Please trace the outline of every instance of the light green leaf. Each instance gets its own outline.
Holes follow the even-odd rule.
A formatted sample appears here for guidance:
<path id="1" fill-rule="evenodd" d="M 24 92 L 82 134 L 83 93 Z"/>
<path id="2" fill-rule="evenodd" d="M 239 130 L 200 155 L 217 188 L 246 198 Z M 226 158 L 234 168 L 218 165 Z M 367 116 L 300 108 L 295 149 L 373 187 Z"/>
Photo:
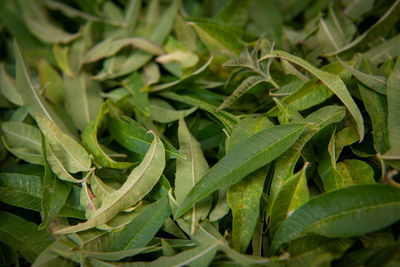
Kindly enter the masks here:
<path id="1" fill-rule="evenodd" d="M 147 134 L 147 131 L 143 128 L 122 120 L 111 117 L 109 130 L 112 136 L 120 145 L 129 150 L 140 154 L 145 155 L 149 148 L 153 139 L 152 135 Z M 170 159 L 182 157 L 182 154 L 174 147 L 169 143 L 166 140 L 162 139 L 165 148 L 166 154 L 166 158 Z"/>
<path id="2" fill-rule="evenodd" d="M 355 159 L 347 159 L 341 162 L 338 162 L 336 166 L 338 170 L 344 178 L 345 186 L 361 184 L 376 184 L 374 177 L 374 171 L 370 165 L 363 161 Z"/>
<path id="3" fill-rule="evenodd" d="M 34 175 L 28 175 L 17 173 L 0 173 L 0 201 L 15 206 L 37 211 L 41 211 L 42 180 L 41 177 Z"/>
<path id="4" fill-rule="evenodd" d="M 0 91 L 3 96 L 9 101 L 14 104 L 18 106 L 22 106 L 23 104 L 23 99 L 19 92 L 18 91 L 15 80 L 8 75 L 4 68 L 4 64 L 1 64 L 0 69 L 1 73 L 0 74 Z"/>
<path id="5" fill-rule="evenodd" d="M 156 135 L 149 150 L 140 165 L 135 168 L 128 177 L 125 183 L 117 190 L 106 196 L 102 202 L 101 207 L 92 213 L 88 221 L 56 231 L 61 234 L 77 232 L 85 230 L 105 224 L 121 211 L 131 207 L 141 200 L 146 194 L 148 194 L 157 182 L 163 171 L 165 164 L 165 151 L 161 141 Z"/>
<path id="6" fill-rule="evenodd" d="M 38 124 L 41 130 L 45 137 L 46 142 L 51 149 L 55 156 L 60 160 L 60 164 L 65 167 L 68 172 L 75 173 L 85 171 L 89 171 L 91 165 L 91 161 L 89 156 L 85 149 L 76 141 L 71 137 L 63 132 L 52 121 L 38 113 L 35 117 Z M 52 166 L 51 162 L 48 163 Z"/>
<path id="7" fill-rule="evenodd" d="M 151 59 L 153 55 L 143 51 L 137 51 L 127 57 L 123 59 L 111 73 L 105 68 L 96 76 L 100 79 L 119 77 L 130 73 L 139 69 L 147 63 Z M 148 38 L 152 42 L 157 45 L 162 45 L 169 33 L 172 28 L 175 16 L 179 8 L 180 4 L 180 0 L 173 0 L 170 4 L 168 8 L 164 11 L 162 15 L 157 22 L 157 24 L 152 31 Z"/>
<path id="8" fill-rule="evenodd" d="M 256 134 L 245 140 L 235 147 L 212 168 L 210 170 L 190 192 L 182 204 L 178 208 L 175 214 L 176 219 L 190 208 L 195 203 L 208 195 L 218 189 L 230 186 L 238 182 L 246 176 L 261 167 L 264 166 L 278 157 L 294 143 L 307 126 L 305 125 L 294 124 L 292 125 L 282 125 L 268 128 Z"/>
<path id="9" fill-rule="evenodd" d="M 76 77 L 71 77 L 65 76 L 63 83 L 67 110 L 73 120 L 80 130 L 82 130 L 94 119 L 95 119 L 100 109 L 103 102 L 102 98 L 100 95 L 101 90 L 100 86 L 97 81 L 92 81 L 87 74 L 82 73 L 82 74 Z"/>
<path id="10" fill-rule="evenodd" d="M 206 71 L 212 62 L 213 58 L 213 56 L 211 56 L 206 63 L 193 72 L 175 81 L 170 82 L 161 84 L 155 85 L 150 88 L 151 91 L 158 91 L 163 90 L 168 88 L 172 88 L 176 86 L 182 86 L 188 83 L 192 82 L 197 79 Z"/>
<path id="11" fill-rule="evenodd" d="M 121 38 L 117 39 L 113 38 L 106 39 L 103 41 L 96 44 L 93 48 L 88 51 L 82 60 L 82 63 L 89 63 L 97 61 L 114 55 L 120 51 L 123 48 L 127 46 L 133 46 L 151 54 L 158 55 L 164 54 L 162 48 L 157 45 L 153 44 L 151 41 L 144 38 L 138 37 L 132 37 L 130 38 Z"/>
<path id="12" fill-rule="evenodd" d="M 0 241 L 19 251 L 28 262 L 32 263 L 43 250 L 55 240 L 50 234 L 45 231 L 37 232 L 37 225 L 33 223 L 15 215 L 11 213 L 0 211 Z"/>
<path id="13" fill-rule="evenodd" d="M 39 129 L 31 125 L 20 122 L 1 122 L 1 129 L 4 134 L 3 139 L 5 147 L 12 153 L 16 156 L 30 163 L 35 164 L 43 165 L 43 156 L 41 150 L 41 140 L 40 133 Z"/>
<path id="14" fill-rule="evenodd" d="M 69 33 L 58 27 L 56 25 L 54 22 L 48 22 L 43 20 L 32 18 L 27 16 L 23 19 L 25 19 L 27 28 L 31 31 L 31 33 L 37 37 L 37 38 L 45 43 L 49 43 L 53 44 L 56 43 L 69 43 L 74 40 L 78 38 L 81 34 L 80 32 L 73 34 Z"/>
<path id="15" fill-rule="evenodd" d="M 226 28 L 222 27 L 217 23 L 213 21 L 200 20 L 193 20 L 193 19 L 188 22 L 190 26 L 193 26 L 197 33 L 200 38 L 214 55 L 222 55 L 230 57 L 235 55 L 239 55 L 242 50 L 243 45 L 236 35 L 235 35 Z"/>
<path id="16" fill-rule="evenodd" d="M 187 127 L 183 117 L 181 117 L 179 121 L 178 135 L 180 150 L 184 157 L 178 158 L 176 162 L 175 185 L 175 189 L 174 191 L 177 205 L 181 204 L 190 191 L 200 180 L 209 168 L 208 164 L 204 157 L 200 144 L 192 135 Z M 190 228 L 188 229 L 183 228 L 184 230 L 193 234 L 197 226 L 198 222 L 206 217 L 210 209 L 211 205 L 210 201 L 206 200 L 196 205 L 193 205 L 192 210 L 188 212 L 186 217 L 188 217 Z"/>
<path id="17" fill-rule="evenodd" d="M 24 102 L 24 106 L 33 118 L 38 113 L 46 117 L 68 134 L 69 132 L 64 124 L 60 119 L 50 108 L 43 98 L 37 91 L 32 82 L 27 69 L 24 62 L 22 53 L 17 42 L 18 41 L 14 41 L 14 50 L 16 62 L 16 84 Z"/>
<path id="18" fill-rule="evenodd" d="M 63 47 L 62 47 L 58 45 L 54 45 L 53 48 L 53 53 L 57 63 L 59 67 L 64 73 L 70 77 L 74 77 L 75 75 L 72 71 L 70 66 L 69 59 L 69 46 Z"/>
<path id="19" fill-rule="evenodd" d="M 45 95 L 47 99 L 58 105 L 63 106 L 64 104 L 64 95 L 62 78 L 54 68 L 45 60 L 41 59 L 38 63 L 38 68 L 40 79 L 41 86 L 45 87 Z"/>
<path id="20" fill-rule="evenodd" d="M 161 99 L 155 98 L 151 98 L 150 101 L 150 118 L 155 121 L 157 122 L 164 123 L 168 123 L 174 121 L 179 120 L 180 116 L 185 117 L 189 115 L 194 112 L 197 108 L 198 107 L 194 107 L 186 110 L 175 110 L 172 105 L 171 105 L 167 102 Z"/>
<path id="21" fill-rule="evenodd" d="M 386 185 L 356 185 L 320 195 L 312 199 L 300 208 L 295 211 L 291 216 L 286 219 L 278 230 L 272 242 L 271 249 L 271 253 L 275 253 L 280 246 L 298 237 L 311 233 L 333 238 L 338 237 L 345 237 L 361 235 L 381 229 L 393 223 L 397 222 L 400 218 L 400 190 L 396 188 Z"/>
<path id="22" fill-rule="evenodd" d="M 302 170 L 286 180 L 278 194 L 275 200 L 275 204 L 272 209 L 270 217 L 270 226 L 271 236 L 273 237 L 277 230 L 284 220 L 288 217 L 298 208 L 309 200 L 309 193 L 307 185 L 306 170 L 308 163 L 306 163 Z"/>
<path id="23" fill-rule="evenodd" d="M 363 119 L 361 114 L 356 104 L 352 98 L 345 85 L 341 79 L 337 76 L 320 70 L 301 58 L 291 55 L 283 51 L 274 51 L 260 59 L 260 61 L 270 58 L 277 57 L 284 59 L 299 65 L 304 68 L 310 72 L 323 82 L 343 103 L 347 108 L 352 115 L 356 123 L 360 139 L 360 143 L 364 136 L 364 130 Z"/>
<path id="24" fill-rule="evenodd" d="M 106 153 L 101 147 L 98 141 L 97 134 L 103 119 L 110 111 L 110 106 L 109 106 L 111 102 L 109 100 L 104 102 L 95 120 L 91 121 L 82 134 L 82 141 L 83 145 L 89 153 L 93 155 L 95 162 L 99 164 L 104 167 L 107 167 L 119 169 L 124 169 L 130 167 L 135 163 L 125 162 L 118 162 L 114 160 L 108 155 Z"/>

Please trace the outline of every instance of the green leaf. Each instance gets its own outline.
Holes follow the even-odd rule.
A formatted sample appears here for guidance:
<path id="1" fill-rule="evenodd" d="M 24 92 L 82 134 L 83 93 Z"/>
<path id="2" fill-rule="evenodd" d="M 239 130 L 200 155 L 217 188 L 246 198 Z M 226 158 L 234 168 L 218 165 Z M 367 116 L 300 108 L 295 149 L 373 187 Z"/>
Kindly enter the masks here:
<path id="1" fill-rule="evenodd" d="M 330 56 L 342 53 L 351 49 L 357 48 L 360 44 L 368 42 L 374 40 L 377 36 L 381 36 L 386 30 L 397 22 L 399 18 L 400 12 L 400 1 L 396 0 L 380 19 L 366 31 L 351 42 L 339 49 L 333 52 L 325 55 Z"/>
<path id="2" fill-rule="evenodd" d="M 372 91 L 367 88 L 362 84 L 358 84 L 358 87 L 367 112 L 371 118 L 373 131 L 374 145 L 375 151 L 382 153 L 386 152 L 389 148 L 388 125 L 387 119 L 388 110 L 386 98 L 382 95 Z"/>
<path id="3" fill-rule="evenodd" d="M 76 125 L 80 130 L 84 130 L 93 119 L 95 119 L 100 109 L 103 102 L 102 98 L 100 95 L 101 89 L 99 83 L 90 79 L 88 75 L 84 73 L 76 77 L 71 77 L 65 76 L 63 81 L 67 110 Z"/>
<path id="4" fill-rule="evenodd" d="M 336 164 L 337 170 L 341 173 L 344 178 L 345 186 L 351 185 L 364 184 L 376 184 L 374 177 L 374 171 L 370 165 L 363 161 L 355 159 L 347 159 L 343 161 Z"/>
<path id="5" fill-rule="evenodd" d="M 262 194 L 266 177 L 269 170 L 269 167 L 264 167 L 247 176 L 243 180 L 229 188 L 227 194 L 227 200 L 232 210 L 233 219 L 232 226 L 232 237 L 233 247 L 238 251 L 245 253 L 248 246 L 251 240 L 257 221 L 259 215 L 261 194 Z"/>
<path id="6" fill-rule="evenodd" d="M 297 142 L 278 158 L 275 164 L 275 169 L 270 188 L 270 199 L 267 208 L 267 218 L 271 211 L 275 200 L 286 180 L 292 177 L 296 163 L 300 156 L 301 151 L 313 135 L 328 125 L 341 121 L 345 115 L 345 111 L 343 107 L 335 106 L 327 106 L 318 110 L 306 117 L 305 122 L 310 123 L 316 123 L 317 129 L 305 132 L 301 135 Z"/>
<path id="7" fill-rule="evenodd" d="M 139 69 L 147 63 L 151 59 L 153 55 L 146 52 L 140 51 L 136 51 L 122 61 L 112 73 L 110 73 L 105 69 L 96 76 L 101 79 L 108 78 L 113 78 L 122 76 L 130 73 Z M 173 0 L 169 7 L 164 11 L 162 15 L 157 22 L 157 24 L 152 31 L 148 38 L 150 41 L 157 45 L 162 45 L 172 28 L 174 20 L 180 5 L 180 0 Z"/>
<path id="8" fill-rule="evenodd" d="M 64 102 L 64 97 L 63 84 L 61 76 L 57 72 L 46 60 L 43 59 L 38 62 L 38 69 L 40 77 L 40 82 L 42 86 L 47 86 L 45 89 L 45 95 L 47 99 L 56 104 L 63 106 Z"/>
<path id="9" fill-rule="evenodd" d="M 60 119 L 50 108 L 43 98 L 37 91 L 32 82 L 27 69 L 18 43 L 14 40 L 14 51 L 16 63 L 16 84 L 19 91 L 21 95 L 23 100 L 24 106 L 32 117 L 35 117 L 37 113 L 38 113 L 46 117 L 67 133 L 69 132 L 64 124 Z"/>
<path id="10" fill-rule="evenodd" d="M 160 95 L 166 98 L 174 100 L 188 104 L 194 106 L 198 106 L 199 108 L 204 110 L 210 113 L 218 119 L 226 128 L 229 132 L 231 131 L 234 124 L 238 122 L 238 121 L 237 117 L 227 112 L 223 111 L 217 111 L 215 106 L 199 99 L 190 96 L 184 95 L 180 95 L 170 92 L 166 93 L 161 93 Z"/>
<path id="11" fill-rule="evenodd" d="M 103 119 L 110 111 L 110 101 L 105 101 L 101 107 L 96 119 L 90 122 L 89 124 L 85 129 L 82 134 L 82 143 L 83 145 L 91 155 L 93 155 L 95 162 L 99 164 L 104 167 L 107 167 L 119 169 L 124 169 L 130 167 L 135 163 L 125 162 L 118 162 L 114 160 L 104 151 L 100 145 L 97 137 L 98 131 L 101 125 Z"/>
<path id="12" fill-rule="evenodd" d="M 81 34 L 80 32 L 73 34 L 69 33 L 58 27 L 53 23 L 38 19 L 25 16 L 26 25 L 33 35 L 35 35 L 37 38 L 45 43 L 52 43 L 50 44 L 59 43 L 69 43 L 74 40 L 78 38 Z"/>
<path id="13" fill-rule="evenodd" d="M 41 212 L 42 218 L 42 222 L 39 226 L 38 230 L 42 230 L 48 228 L 52 222 L 56 219 L 66 202 L 72 188 L 71 184 L 67 184 L 61 180 L 57 179 L 56 175 L 52 172 L 48 163 L 46 159 L 46 146 L 44 138 L 42 138 L 42 149 L 44 157 L 44 165 L 45 173 L 43 179 L 42 201 L 41 204 L 42 207 Z"/>
<path id="14" fill-rule="evenodd" d="M 48 233 L 44 231 L 39 232 L 35 229 L 37 229 L 37 225 L 33 223 L 15 215 L 11 213 L 0 211 L 0 241 L 12 247 L 21 253 L 28 262 L 32 263 L 43 250 L 54 241 L 54 238 Z"/>
<path id="15" fill-rule="evenodd" d="M 396 57 L 396 55 L 398 55 L 400 44 L 400 35 L 397 35 L 377 46 L 372 47 L 372 48 L 363 54 L 363 56 L 371 62 L 371 63 L 376 65 L 379 64 L 386 62 L 386 61 Z"/>
<path id="16" fill-rule="evenodd" d="M 1 129 L 4 134 L 3 139 L 4 144 L 8 151 L 9 151 L 19 158 L 31 163 L 36 164 L 43 165 L 43 157 L 41 149 L 41 140 L 40 133 L 39 129 L 31 125 L 19 122 L 1 122 Z"/>
<path id="17" fill-rule="evenodd" d="M 129 150 L 140 154 L 145 155 L 149 148 L 153 139 L 153 136 L 148 134 L 146 130 L 141 127 L 137 126 L 132 123 L 127 122 L 122 120 L 111 117 L 109 130 L 112 136 L 120 145 Z M 170 159 L 182 157 L 182 154 L 174 147 L 169 143 L 166 140 L 162 139 L 165 148 L 166 154 L 166 158 Z"/>
<path id="18" fill-rule="evenodd" d="M 184 157 L 178 158 L 176 162 L 175 185 L 175 189 L 174 191 L 177 205 L 181 204 L 190 191 L 200 180 L 209 168 L 208 164 L 202 152 L 200 143 L 192 136 L 186 125 L 185 121 L 182 116 L 179 121 L 178 136 L 180 147 L 180 151 Z M 187 213 L 190 227 L 190 234 L 194 233 L 199 221 L 205 219 L 210 209 L 211 204 L 210 201 L 205 200 L 197 205 L 193 205 L 192 210 Z M 188 229 L 182 228 L 189 233 Z"/>
<path id="19" fill-rule="evenodd" d="M 271 253 L 275 253 L 280 246 L 298 237 L 311 233 L 333 238 L 338 237 L 345 237 L 361 235 L 381 229 L 399 220 L 400 198 L 400 190 L 386 185 L 358 185 L 351 186 L 315 197 L 294 212 L 291 216 L 286 219 L 278 230 L 272 242 L 271 249 Z"/>
<path id="20" fill-rule="evenodd" d="M 139 73 L 135 72 L 134 71 L 123 84 L 124 88 L 132 95 L 132 98 L 130 98 L 130 101 L 133 102 L 134 106 L 139 110 L 145 115 L 148 116 L 150 115 L 150 109 L 149 105 L 150 105 L 148 97 L 148 92 L 143 91 L 149 88 L 144 84 L 144 83 Z"/>
<path id="21" fill-rule="evenodd" d="M 156 135 L 150 148 L 143 160 L 131 173 L 123 185 L 117 190 L 106 196 L 102 202 L 101 207 L 93 212 L 87 222 L 72 226 L 57 231 L 58 234 L 73 233 L 89 229 L 106 223 L 121 211 L 131 207 L 141 200 L 146 195 L 150 192 L 157 182 L 163 171 L 165 164 L 165 151 L 161 141 Z"/>
<path id="22" fill-rule="evenodd" d="M 265 179 L 269 170 L 269 167 L 264 167 L 247 176 L 238 183 L 230 187 L 227 192 L 227 200 L 229 205 L 232 210 L 233 219 L 232 226 L 232 237 L 233 247 L 238 251 L 244 253 L 252 237 L 260 212 L 260 200 L 262 192 L 263 192 Z M 273 126 L 273 123 L 266 117 L 254 118 L 253 116 L 240 121 L 235 127 L 230 138 L 227 140 L 227 151 L 229 151 L 246 139 L 260 131 Z"/>
<path id="23" fill-rule="evenodd" d="M 41 177 L 34 175 L 28 175 L 17 173 L 0 173 L 0 201 L 15 206 L 37 211 L 41 211 L 42 182 Z"/>
<path id="24" fill-rule="evenodd" d="M 32 265 L 32 267 L 50 267 L 54 266 L 65 267 L 72 267 L 76 265 L 72 262 L 64 258 L 59 256 L 58 254 L 54 253 L 53 249 L 56 249 L 65 251 L 69 251 L 73 250 L 76 246 L 75 244 L 66 237 L 61 237 L 61 238 L 55 241 L 45 248 L 39 255 L 35 260 Z"/>
<path id="25" fill-rule="evenodd" d="M 216 56 L 221 54 L 229 57 L 240 54 L 243 46 L 240 40 L 231 32 L 226 28 L 222 27 L 217 23 L 213 21 L 199 20 L 193 20 L 193 19 L 188 22 L 190 26 L 193 26 L 200 38 L 206 45 Z"/>
<path id="26" fill-rule="evenodd" d="M 229 97 L 225 98 L 223 102 L 217 109 L 217 111 L 225 108 L 230 106 L 232 104 L 243 95 L 251 89 L 257 85 L 263 82 L 266 82 L 265 78 L 258 76 L 251 76 L 242 81 L 242 82 L 233 92 Z"/>
<path id="27" fill-rule="evenodd" d="M 294 125 L 281 125 L 268 128 L 256 134 L 245 140 L 234 148 L 213 167 L 210 170 L 190 192 L 182 204 L 178 208 L 175 214 L 176 219 L 190 208 L 195 203 L 208 195 L 218 189 L 230 186 L 238 182 L 252 172 L 274 160 L 278 157 L 294 143 L 306 127 L 306 125 L 292 124 Z"/>
<path id="28" fill-rule="evenodd" d="M 150 89 L 152 92 L 157 91 L 163 90 L 168 88 L 172 88 L 180 86 L 184 86 L 185 84 L 189 84 L 199 78 L 208 68 L 211 64 L 213 60 L 214 56 L 211 56 L 204 65 L 203 65 L 193 72 L 189 74 L 188 74 L 181 78 L 172 82 L 164 83 L 152 86 Z"/>
<path id="29" fill-rule="evenodd" d="M 112 251 L 121 250 L 121 251 L 125 250 L 138 248 L 146 246 L 161 227 L 164 223 L 166 219 L 170 216 L 171 212 L 168 201 L 166 196 L 153 203 L 144 209 L 122 230 L 118 232 L 114 235 L 113 241 L 111 247 Z"/>
<path id="30" fill-rule="evenodd" d="M 161 99 L 155 98 L 151 98 L 150 101 L 150 118 L 156 122 L 165 123 L 173 122 L 174 121 L 179 120 L 180 117 L 185 117 L 189 115 L 194 112 L 197 108 L 195 107 L 189 109 L 183 110 L 176 110 L 167 102 Z"/>
<path id="31" fill-rule="evenodd" d="M 360 143 L 364 136 L 364 130 L 363 119 L 361 114 L 356 104 L 349 93 L 345 85 L 342 80 L 338 77 L 327 72 L 322 71 L 312 65 L 306 61 L 298 57 L 289 54 L 283 51 L 274 51 L 260 59 L 260 61 L 270 58 L 277 57 L 284 59 L 299 65 L 309 71 L 324 83 L 343 103 L 347 108 L 353 117 L 356 123 L 360 139 Z"/>
<path id="32" fill-rule="evenodd" d="M 312 235 L 301 238 L 294 241 L 289 248 L 290 253 L 291 257 L 285 262 L 290 266 L 310 266 L 310 264 L 331 264 L 332 260 L 340 258 L 352 245 L 354 242 L 354 240 L 349 238 L 328 238 L 317 236 Z"/>
<path id="33" fill-rule="evenodd" d="M 50 120 L 38 113 L 35 118 L 42 132 L 45 137 L 46 142 L 51 149 L 55 156 L 60 160 L 60 164 L 65 167 L 68 172 L 75 173 L 85 171 L 89 171 L 91 166 L 91 161 L 89 156 L 85 149 L 76 141 L 73 138 L 66 134 L 59 128 Z M 53 168 L 51 160 L 49 163 L 52 168 Z"/>
<path id="34" fill-rule="evenodd" d="M 272 209 L 270 217 L 271 217 L 270 221 L 271 235 L 273 237 L 277 230 L 284 220 L 288 217 L 298 208 L 309 200 L 309 193 L 307 185 L 306 170 L 308 164 L 306 163 L 302 170 L 286 180 L 282 186 L 275 200 L 275 204 Z"/>
<path id="35" fill-rule="evenodd" d="M 381 94 L 386 94 L 386 84 L 387 80 L 386 77 L 378 75 L 368 74 L 360 71 L 340 60 L 338 61 L 353 75 L 362 83 L 368 87 L 372 89 Z"/>
<path id="36" fill-rule="evenodd" d="M 152 43 L 151 41 L 144 38 L 136 37 L 132 37 L 130 38 L 121 38 L 117 39 L 113 38 L 106 39 L 103 41 L 97 44 L 91 49 L 88 51 L 82 60 L 82 63 L 89 63 L 97 61 L 114 55 L 120 51 L 123 48 L 127 46 L 133 46 L 140 49 L 144 51 L 155 55 L 159 55 L 163 54 L 163 50 L 158 46 Z"/>
<path id="37" fill-rule="evenodd" d="M 8 75 L 4 68 L 4 64 L 1 64 L 0 69 L 1 73 L 0 74 L 0 91 L 1 93 L 7 100 L 16 105 L 21 106 L 23 105 L 23 99 L 19 92 L 18 91 L 15 80 Z"/>
<path id="38" fill-rule="evenodd" d="M 400 84 L 400 61 L 398 58 L 395 67 L 393 71 L 390 75 L 388 80 L 387 89 L 387 108 L 388 112 L 387 123 L 388 134 L 390 149 L 381 158 L 388 160 L 393 159 L 397 159 L 400 153 L 400 140 L 399 142 L 400 134 L 400 123 L 398 122 L 399 104 L 400 94 L 397 89 Z"/>

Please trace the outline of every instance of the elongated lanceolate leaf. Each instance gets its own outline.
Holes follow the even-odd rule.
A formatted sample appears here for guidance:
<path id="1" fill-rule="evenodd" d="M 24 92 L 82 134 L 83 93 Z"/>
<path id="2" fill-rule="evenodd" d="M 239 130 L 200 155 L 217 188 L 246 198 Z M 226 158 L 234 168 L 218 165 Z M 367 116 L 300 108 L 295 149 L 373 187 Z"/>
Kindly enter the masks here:
<path id="1" fill-rule="evenodd" d="M 120 145 L 129 150 L 140 154 L 145 155 L 149 148 L 153 139 L 153 136 L 148 134 L 145 129 L 128 122 L 118 119 L 111 117 L 109 121 L 110 121 L 110 127 L 109 129 L 112 136 Z M 166 154 L 166 158 L 170 159 L 182 157 L 182 154 L 174 147 L 166 141 L 162 139 L 165 148 Z"/>
<path id="2" fill-rule="evenodd" d="M 350 43 L 333 52 L 325 55 L 330 56 L 338 54 L 355 48 L 363 42 L 367 42 L 372 40 L 386 31 L 388 27 L 390 27 L 398 21 L 400 12 L 400 1 L 396 0 L 392 5 L 378 21 L 362 34 Z"/>
<path id="3" fill-rule="evenodd" d="M 71 137 L 63 132 L 50 120 L 40 114 L 36 114 L 36 120 L 41 130 L 45 137 L 46 142 L 52 150 L 55 155 L 60 159 L 61 163 L 65 168 L 69 172 L 73 173 L 85 171 L 89 171 L 91 165 L 91 161 L 89 155 L 83 147 L 76 141 Z"/>
<path id="4" fill-rule="evenodd" d="M 99 143 L 97 136 L 102 120 L 110 111 L 110 102 L 106 101 L 102 106 L 99 111 L 95 120 L 91 121 L 82 134 L 82 143 L 89 153 L 93 155 L 95 162 L 99 163 L 101 166 L 119 169 L 124 169 L 133 165 L 135 163 L 125 162 L 118 162 L 114 160 L 108 155 L 106 153 L 102 148 Z"/>
<path id="5" fill-rule="evenodd" d="M 50 234 L 45 231 L 37 232 L 37 225 L 18 216 L 8 212 L 0 211 L 0 241 L 14 248 L 22 254 L 31 264 L 39 254 L 49 245 L 55 240 Z"/>
<path id="6" fill-rule="evenodd" d="M 234 91 L 230 96 L 225 99 L 224 100 L 222 104 L 218 107 L 217 111 L 225 108 L 230 106 L 232 104 L 238 99 L 252 88 L 259 84 L 263 82 L 265 82 L 265 78 L 264 78 L 260 76 L 251 76 L 242 81 L 242 82 Z"/>
<path id="7" fill-rule="evenodd" d="M 16 82 L 17 88 L 23 99 L 24 106 L 30 114 L 31 116 L 35 117 L 37 113 L 41 114 L 46 117 L 67 133 L 69 133 L 65 125 L 49 106 L 44 99 L 38 92 L 34 86 L 31 79 L 24 61 L 21 50 L 17 42 L 18 41 L 14 41 L 14 51 L 16 62 Z"/>
<path id="8" fill-rule="evenodd" d="M 112 219 L 118 212 L 126 209 L 134 205 L 142 199 L 147 194 L 148 194 L 157 182 L 163 171 L 165 164 L 165 151 L 161 141 L 157 136 L 155 136 L 152 144 L 142 162 L 131 173 L 124 184 L 117 190 L 105 197 L 105 198 L 102 202 L 101 207 L 92 213 L 88 221 L 56 231 L 59 234 L 72 233 L 81 231 L 96 227 L 105 223 Z"/>
<path id="9" fill-rule="evenodd" d="M 39 129 L 31 125 L 20 122 L 1 122 L 1 129 L 4 134 L 4 143 L 7 149 L 12 153 L 18 157 L 28 162 L 35 164 L 43 165 L 43 156 L 41 150 L 41 140 L 40 133 Z"/>
<path id="10" fill-rule="evenodd" d="M 157 122 L 166 123 L 178 120 L 181 116 L 185 117 L 189 115 L 194 112 L 197 108 L 193 107 L 189 109 L 183 110 L 176 110 L 167 102 L 163 100 L 155 98 L 151 98 L 150 101 L 150 118 L 155 121 Z"/>
<path id="11" fill-rule="evenodd" d="M 215 190 L 233 185 L 255 170 L 269 163 L 278 157 L 295 142 L 306 127 L 304 124 L 292 124 L 290 125 L 281 125 L 268 128 L 256 134 L 245 140 L 234 148 L 211 169 L 189 193 L 186 198 L 176 211 L 175 215 L 176 219 L 189 209 L 193 204 L 202 199 Z"/>
<path id="12" fill-rule="evenodd" d="M 181 158 L 178 158 L 176 162 L 175 185 L 175 194 L 177 205 L 183 202 L 185 198 L 190 191 L 201 178 L 208 171 L 209 167 L 207 161 L 206 161 L 202 152 L 200 143 L 194 138 L 188 129 L 182 116 L 179 122 L 178 135 L 180 146 L 180 152 L 185 156 Z M 193 205 L 192 210 L 188 212 L 187 220 L 190 220 L 191 234 L 193 234 L 197 226 L 198 222 L 206 217 L 209 211 L 211 205 L 210 201 L 205 200 L 197 205 Z M 189 232 L 182 224 L 183 230 Z"/>
<path id="13" fill-rule="evenodd" d="M 398 59 L 394 68 L 392 72 L 389 77 L 387 87 L 387 103 L 388 115 L 387 122 L 389 143 L 390 147 L 389 151 L 381 157 L 388 160 L 393 159 L 398 159 L 400 155 L 400 140 L 399 142 L 400 134 L 400 126 L 399 119 L 400 111 L 399 113 L 400 97 L 399 89 L 400 83 L 400 60 Z"/>
<path id="14" fill-rule="evenodd" d="M 320 70 L 301 58 L 291 55 L 286 52 L 282 51 L 274 51 L 260 59 L 260 61 L 270 58 L 277 57 L 284 59 L 299 65 L 304 68 L 310 72 L 323 82 L 332 92 L 336 94 L 338 98 L 342 101 L 352 115 L 356 123 L 360 139 L 360 143 L 364 136 L 364 130 L 363 119 L 359 109 L 354 101 L 351 96 L 342 80 L 337 76 Z"/>
<path id="15" fill-rule="evenodd" d="M 233 218 L 232 227 L 232 242 L 235 249 L 243 253 L 245 252 L 252 237 L 260 212 L 260 200 L 262 192 L 263 192 L 265 179 L 269 170 L 269 165 L 250 174 L 238 183 L 230 187 L 229 188 L 226 194 L 226 198 L 231 209 Z M 258 132 L 274 125 L 267 117 L 261 117 L 259 118 L 251 117 L 242 120 L 236 125 L 227 143 L 227 150 L 228 152 L 243 141 Z"/>
<path id="16" fill-rule="evenodd" d="M 361 235 L 378 230 L 400 220 L 400 190 L 396 188 L 386 185 L 356 185 L 323 194 L 314 198 L 298 209 L 290 216 L 285 220 L 278 230 L 272 242 L 271 249 L 271 253 L 275 253 L 280 246 L 298 237 L 311 233 L 329 237 L 345 237 Z"/>
<path id="17" fill-rule="evenodd" d="M 42 138 L 42 149 L 44 158 L 44 162 L 45 174 L 43 178 L 42 207 L 41 212 L 42 218 L 42 222 L 38 229 L 41 230 L 48 228 L 52 222 L 56 219 L 64 205 L 72 188 L 71 189 L 71 184 L 67 184 L 59 179 L 57 179 L 56 175 L 52 172 L 50 167 L 46 159 L 46 146 L 44 138 Z"/>
<path id="18" fill-rule="evenodd" d="M 271 228 L 271 236 L 275 236 L 274 235 L 276 231 L 284 220 L 289 216 L 298 208 L 302 205 L 309 200 L 309 194 L 307 184 L 306 172 L 307 163 L 303 168 L 303 169 L 285 181 L 276 199 L 270 216 L 271 216 L 270 226 Z"/>
<path id="19" fill-rule="evenodd" d="M 114 235 L 113 240 L 111 247 L 113 251 L 133 249 L 143 247 L 147 245 L 151 240 L 164 223 L 171 213 L 169 203 L 167 197 L 165 196 L 156 201 L 140 211 L 134 219 L 122 230 L 118 232 Z"/>
<path id="20" fill-rule="evenodd" d="M 4 64 L 0 64 L 0 91 L 1 93 L 7 100 L 16 105 L 21 106 L 23 105 L 23 101 L 22 97 L 18 91 L 16 87 L 16 85 L 15 80 L 10 77 L 7 73 L 4 68 Z"/>
<path id="21" fill-rule="evenodd" d="M 95 119 L 101 107 L 103 101 L 100 95 L 101 90 L 99 85 L 97 81 L 90 80 L 89 76 L 84 73 L 76 77 L 71 77 L 65 76 L 63 86 L 64 84 L 64 93 L 68 112 L 72 118 L 76 125 L 80 130 L 84 130 L 87 125 L 94 119 Z"/>
<path id="22" fill-rule="evenodd" d="M 123 47 L 128 46 L 134 46 L 147 52 L 152 54 L 159 55 L 163 53 L 163 50 L 158 46 L 154 44 L 150 41 L 144 38 L 137 37 L 135 38 L 130 38 L 112 39 L 114 38 L 107 39 L 98 44 L 90 50 L 87 53 L 84 57 L 83 60 L 84 63 L 89 63 L 94 62 L 101 59 L 112 56 L 122 49 Z"/>

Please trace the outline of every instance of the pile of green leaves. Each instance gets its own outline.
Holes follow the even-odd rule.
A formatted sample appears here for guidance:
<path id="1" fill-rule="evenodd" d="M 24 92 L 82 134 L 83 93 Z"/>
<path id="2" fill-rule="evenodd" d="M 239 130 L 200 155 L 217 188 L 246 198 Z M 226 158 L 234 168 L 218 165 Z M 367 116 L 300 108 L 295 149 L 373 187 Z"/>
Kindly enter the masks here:
<path id="1" fill-rule="evenodd" d="M 0 135 L 0 265 L 5 266 L 25 265 L 42 266 L 204 266 L 211 265 L 316 266 L 400 266 L 400 194 L 398 172 L 400 165 L 400 0 L 286 0 L 181 0 L 2 0 L 0 4 Z"/>

